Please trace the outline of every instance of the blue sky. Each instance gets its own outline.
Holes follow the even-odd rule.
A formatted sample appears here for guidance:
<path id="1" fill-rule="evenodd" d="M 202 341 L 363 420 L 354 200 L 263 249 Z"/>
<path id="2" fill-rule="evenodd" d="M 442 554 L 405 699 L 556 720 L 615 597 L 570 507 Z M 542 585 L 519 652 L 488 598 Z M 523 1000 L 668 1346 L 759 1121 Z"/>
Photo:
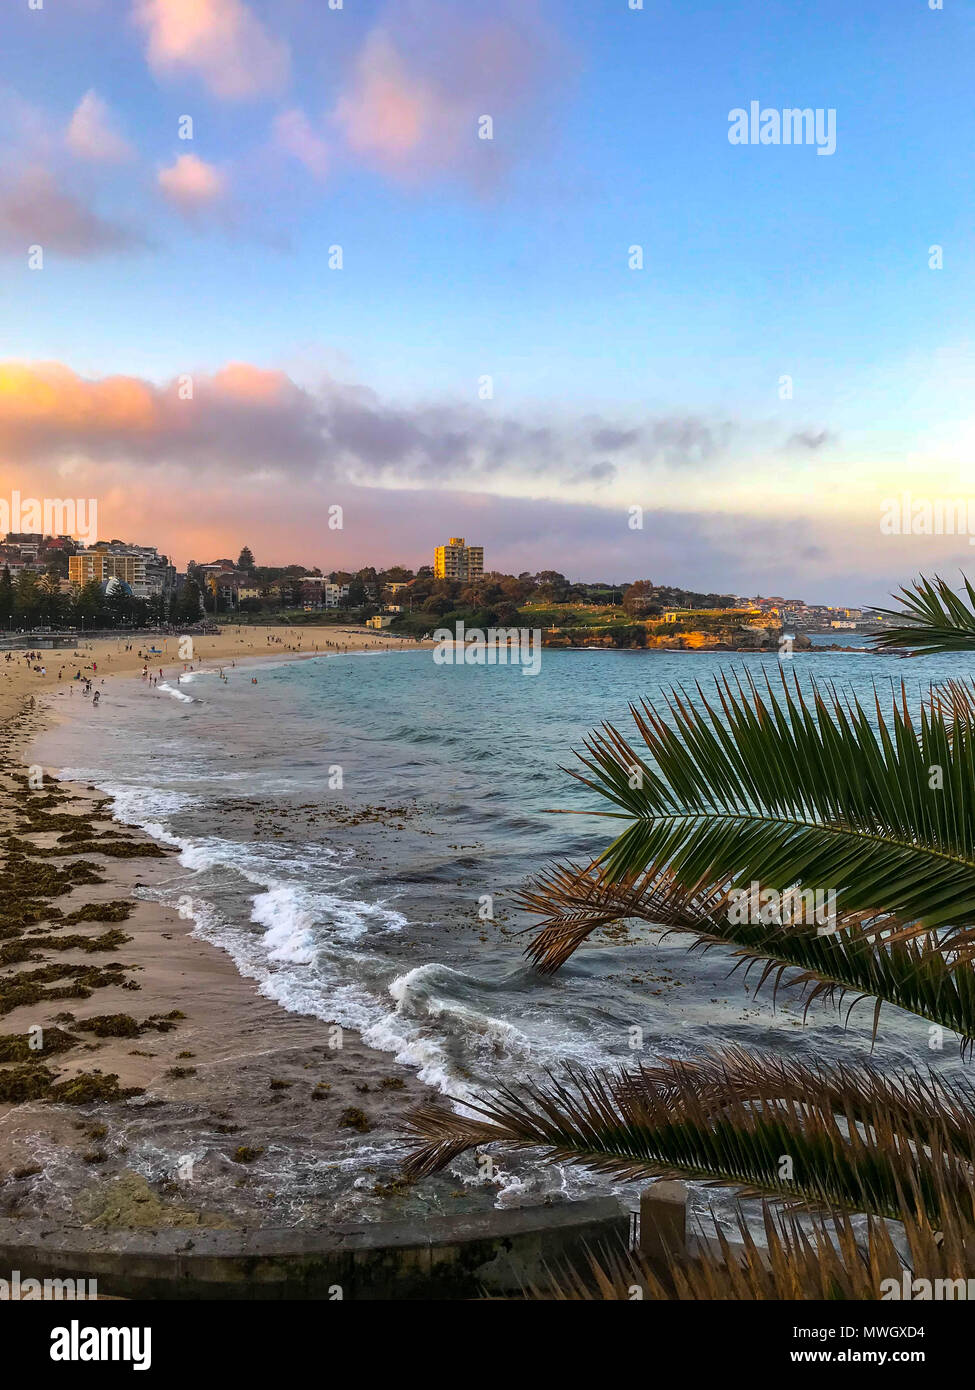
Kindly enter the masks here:
<path id="1" fill-rule="evenodd" d="M 146 487 L 187 471 L 218 493 L 232 475 L 240 491 L 273 476 L 285 499 L 300 482 L 369 489 L 395 513 L 398 490 L 432 490 L 450 531 L 465 529 L 460 494 L 578 508 L 569 531 L 587 565 L 629 576 L 647 555 L 604 545 L 603 522 L 635 502 L 666 517 L 701 518 L 700 545 L 656 552 L 676 582 L 711 584 L 732 564 L 736 589 L 788 587 L 814 596 L 865 583 L 879 599 L 909 556 L 888 554 L 876 534 L 878 498 L 906 488 L 937 495 L 967 487 L 971 353 L 972 4 L 951 0 L 934 12 L 926 0 L 794 3 L 599 3 L 385 4 L 353 0 L 330 12 L 322 0 L 195 0 L 122 0 L 8 0 L 0 25 L 0 106 L 9 135 L 0 192 L 4 343 L 0 357 L 19 363 L 57 362 L 88 386 L 119 375 L 144 381 L 154 403 L 150 450 L 117 419 L 73 431 L 60 400 L 40 425 L 20 406 L 1 438 L 14 464 L 98 477 L 142 519 Z M 286 378 L 259 430 L 267 449 L 232 457 L 240 433 L 220 433 L 231 406 L 213 384 L 188 437 L 166 434 L 165 392 L 181 372 L 211 380 L 236 361 Z M 754 99 L 766 107 L 835 108 L 837 148 L 730 145 L 728 112 Z M 750 513 L 816 531 L 815 555 L 776 539 L 757 559 L 714 544 L 715 514 L 747 520 Z M 294 403 L 326 426 L 320 455 L 293 459 Z M 914 547 L 914 563 L 957 564 L 969 547 L 946 538 Z M 333 426 L 337 399 L 369 413 L 365 453 L 350 423 L 339 446 Z M 637 433 L 632 445 L 601 457 L 592 422 Z M 544 562 L 571 571 L 562 519 L 545 541 Z M 438 537 L 416 533 L 403 548 L 421 560 Z M 27 268 L 27 237 L 45 248 L 43 272 Z M 290 151 L 280 123 L 300 126 L 303 160 Z M 221 535 L 217 516 L 199 516 L 194 535 Z M 494 115 L 494 141 L 475 138 L 480 113 Z M 267 544 L 277 551 L 289 535 L 284 511 Z M 628 247 L 643 246 L 644 270 L 628 269 Z M 176 138 L 183 114 L 193 116 L 194 140 Z M 943 246 L 944 269 L 928 268 L 930 245 Z M 343 269 L 327 268 L 332 245 L 342 246 Z M 793 399 L 780 400 L 781 375 L 793 377 Z M 483 376 L 492 377 L 493 399 L 478 398 Z M 364 556 L 369 536 L 343 538 Z M 505 536 L 483 538 L 505 556 Z M 395 424 L 387 459 L 381 437 Z"/>

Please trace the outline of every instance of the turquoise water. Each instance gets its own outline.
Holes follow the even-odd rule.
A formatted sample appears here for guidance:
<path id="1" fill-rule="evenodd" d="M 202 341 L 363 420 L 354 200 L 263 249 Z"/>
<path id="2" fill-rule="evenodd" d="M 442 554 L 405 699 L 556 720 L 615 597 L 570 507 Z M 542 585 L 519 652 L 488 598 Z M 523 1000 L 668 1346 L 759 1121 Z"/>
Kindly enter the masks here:
<path id="1" fill-rule="evenodd" d="M 94 740 L 95 713 L 86 706 L 53 735 L 44 759 L 111 792 L 120 815 L 181 846 L 180 862 L 164 892 L 173 902 L 189 898 L 199 932 L 225 949 L 282 1006 L 359 1029 L 367 1041 L 415 1069 L 430 1086 L 456 1096 L 568 1061 L 599 1065 L 698 1054 L 702 1049 L 734 1042 L 813 1059 L 866 1057 L 870 1006 L 855 1014 L 849 1032 L 836 1012 L 816 1008 L 803 1028 L 799 1004 L 752 993 L 724 950 L 690 954 L 680 940 L 643 929 L 627 945 L 596 944 L 580 950 L 557 977 L 541 977 L 526 967 L 512 895 L 528 876 L 556 858 L 586 859 L 606 844 L 606 822 L 591 816 L 551 816 L 549 809 L 591 807 L 592 797 L 563 771 L 586 732 L 605 719 L 627 729 L 629 701 L 656 698 L 673 683 L 710 682 L 719 670 L 780 674 L 776 656 L 546 650 L 537 679 L 505 666 L 436 666 L 427 650 L 284 661 L 231 673 L 229 683 L 202 672 L 180 687 L 182 698 L 126 680 L 106 689 Z M 806 683 L 814 677 L 869 695 L 904 680 L 915 697 L 934 680 L 975 674 L 973 658 L 899 658 L 820 652 L 780 663 Z M 874 1059 L 882 1065 L 957 1066 L 957 1048 L 929 1051 L 927 1024 L 886 1009 Z M 539 1177 L 513 1171 L 511 1182 L 574 1191 L 602 1180 L 561 1174 Z"/>

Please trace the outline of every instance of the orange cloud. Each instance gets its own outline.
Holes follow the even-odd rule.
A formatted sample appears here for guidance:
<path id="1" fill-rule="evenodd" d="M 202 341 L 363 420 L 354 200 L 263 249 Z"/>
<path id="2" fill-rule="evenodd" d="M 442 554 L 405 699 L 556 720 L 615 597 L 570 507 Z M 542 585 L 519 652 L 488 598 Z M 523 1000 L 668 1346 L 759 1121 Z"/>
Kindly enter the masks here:
<path id="1" fill-rule="evenodd" d="M 148 433 L 159 427 L 160 415 L 152 389 L 136 378 L 117 376 L 88 382 L 63 365 L 56 363 L 23 364 L 9 362 L 0 364 L 0 446 L 13 453 L 45 438 L 49 441 L 59 438 L 79 443 L 120 432 L 128 435 Z"/>
<path id="2" fill-rule="evenodd" d="M 322 444 L 318 403 L 284 373 L 243 363 L 231 363 L 215 373 L 187 373 L 162 386 L 126 375 L 87 379 L 61 363 L 0 362 L 0 455 L 15 463 L 85 466 L 115 460 L 134 468 L 143 463 L 169 462 L 192 467 L 254 471 L 271 467 L 308 468 L 321 460 Z"/>
<path id="3" fill-rule="evenodd" d="M 225 100 L 243 100 L 281 89 L 289 78 L 290 54 L 287 43 L 270 35 L 244 0 L 135 0 L 133 17 L 147 35 L 147 61 L 155 74 L 165 77 L 196 74 L 214 95 Z"/>

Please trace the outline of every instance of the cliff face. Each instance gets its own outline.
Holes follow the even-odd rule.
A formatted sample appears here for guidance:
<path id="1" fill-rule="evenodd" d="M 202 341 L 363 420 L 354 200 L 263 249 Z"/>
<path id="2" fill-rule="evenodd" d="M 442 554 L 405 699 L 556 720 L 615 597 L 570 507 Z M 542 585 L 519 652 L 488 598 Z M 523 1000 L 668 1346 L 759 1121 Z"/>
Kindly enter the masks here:
<path id="1" fill-rule="evenodd" d="M 655 634 L 647 631 L 645 625 L 633 625 L 629 630 L 612 633 L 597 629 L 566 630 L 545 635 L 543 645 L 555 648 L 580 647 L 616 648 L 620 649 L 643 648 L 650 650 L 759 650 L 763 648 L 777 650 L 782 628 L 759 627 L 722 631 L 685 630 L 677 633 Z M 793 645 L 795 650 L 808 649 L 811 645 L 808 638 L 800 635 L 795 638 Z"/>
<path id="2" fill-rule="evenodd" d="M 756 650 L 768 645 L 777 646 L 778 634 L 767 630 L 744 630 L 736 632 L 707 632 L 696 630 L 688 630 L 675 635 L 647 637 L 647 647 L 689 650 Z"/>

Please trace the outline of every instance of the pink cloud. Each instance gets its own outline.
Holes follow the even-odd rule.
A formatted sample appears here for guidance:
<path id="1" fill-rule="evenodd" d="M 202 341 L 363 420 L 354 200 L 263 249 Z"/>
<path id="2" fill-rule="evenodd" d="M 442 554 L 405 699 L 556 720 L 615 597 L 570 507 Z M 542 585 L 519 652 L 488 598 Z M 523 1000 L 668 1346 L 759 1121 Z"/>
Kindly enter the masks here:
<path id="1" fill-rule="evenodd" d="M 375 160 L 384 167 L 399 168 L 426 142 L 433 141 L 439 124 L 446 125 L 452 118 L 444 101 L 418 76 L 413 74 L 387 32 L 377 31 L 370 34 L 357 63 L 354 81 L 350 92 L 338 100 L 335 115 L 353 152 Z"/>
<path id="2" fill-rule="evenodd" d="M 197 75 L 214 95 L 224 100 L 243 100 L 282 89 L 289 77 L 290 53 L 287 43 L 271 35 L 244 0 L 135 0 L 133 14 L 135 21 L 147 35 L 147 60 L 152 71 L 162 77 Z"/>
<path id="3" fill-rule="evenodd" d="M 352 156 L 407 183 L 459 171 L 483 187 L 495 181 L 501 169 L 517 158 L 527 139 L 522 113 L 569 63 L 538 19 L 532 1 L 499 0 L 490 10 L 465 14 L 439 0 L 403 0 L 369 34 L 332 114 Z M 494 124 L 494 139 L 479 138 L 479 122 L 487 115 Z"/>
<path id="4" fill-rule="evenodd" d="M 97 94 L 94 89 L 90 89 L 81 100 L 72 117 L 67 130 L 66 141 L 72 152 L 81 158 L 97 162 L 114 163 L 125 161 L 133 155 L 132 147 L 116 130 L 108 106 Z"/>
<path id="5" fill-rule="evenodd" d="M 167 200 L 185 214 L 195 214 L 217 203 L 225 196 L 227 189 L 226 176 L 216 167 L 191 154 L 185 154 L 178 157 L 173 164 L 160 170 L 157 177 L 158 185 Z"/>

